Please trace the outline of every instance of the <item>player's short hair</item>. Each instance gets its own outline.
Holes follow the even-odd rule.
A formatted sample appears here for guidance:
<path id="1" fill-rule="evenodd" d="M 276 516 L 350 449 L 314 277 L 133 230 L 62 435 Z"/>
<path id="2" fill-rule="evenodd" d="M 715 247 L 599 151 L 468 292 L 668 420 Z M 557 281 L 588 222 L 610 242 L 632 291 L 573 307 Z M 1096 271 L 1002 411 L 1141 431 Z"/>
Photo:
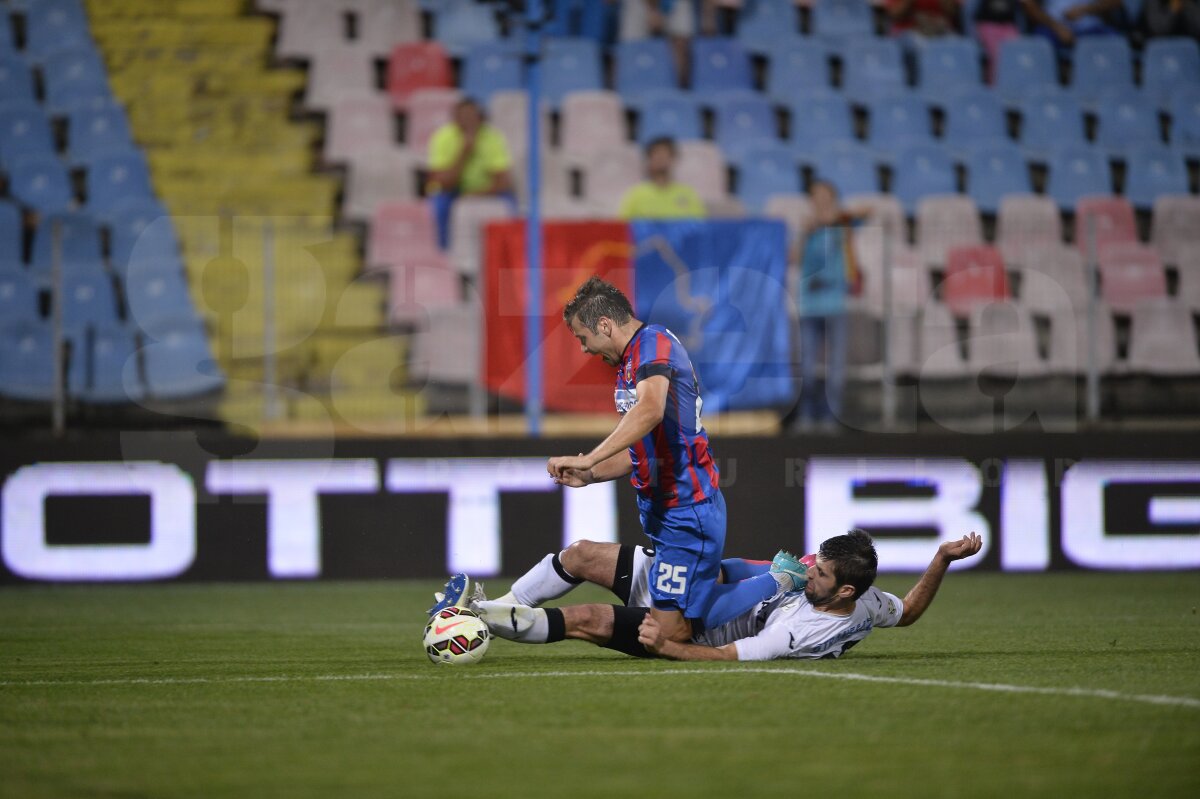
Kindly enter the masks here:
<path id="1" fill-rule="evenodd" d="M 871 536 L 863 530 L 855 528 L 844 534 L 827 539 L 819 546 L 818 555 L 821 559 L 832 563 L 834 576 L 838 585 L 850 585 L 855 591 L 855 598 L 859 597 L 869 589 L 876 578 L 878 560 Z"/>
<path id="2" fill-rule="evenodd" d="M 644 146 L 644 154 L 647 156 L 655 149 L 661 146 L 667 148 L 673 157 L 677 155 L 678 151 L 676 143 L 673 138 L 666 136 L 660 136 L 652 139 Z"/>
<path id="3" fill-rule="evenodd" d="M 563 318 L 569 325 L 573 318 L 578 318 L 579 323 L 594 333 L 600 319 L 606 317 L 621 326 L 633 318 L 633 309 L 629 300 L 619 289 L 597 276 L 593 276 L 580 286 L 575 295 L 566 305 L 563 312 Z"/>

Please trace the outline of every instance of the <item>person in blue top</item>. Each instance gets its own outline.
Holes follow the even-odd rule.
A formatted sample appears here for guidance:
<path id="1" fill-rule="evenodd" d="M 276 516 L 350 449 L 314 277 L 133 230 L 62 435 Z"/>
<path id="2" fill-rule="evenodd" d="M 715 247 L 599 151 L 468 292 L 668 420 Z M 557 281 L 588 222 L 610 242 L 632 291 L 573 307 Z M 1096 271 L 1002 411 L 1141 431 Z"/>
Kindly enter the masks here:
<path id="1" fill-rule="evenodd" d="M 1084 0 L 1022 0 L 1022 6 L 1036 32 L 1050 39 L 1062 58 L 1079 37 L 1095 35 L 1119 35 L 1124 22 L 1124 9 L 1122 0 L 1095 0 L 1091 3 Z"/>
<path id="2" fill-rule="evenodd" d="M 841 418 L 846 354 L 846 307 L 848 295 L 860 293 L 861 277 L 853 247 L 852 226 L 869 216 L 869 211 L 840 208 L 836 188 L 826 181 L 816 180 L 808 188 L 813 212 L 800 238 L 800 263 L 795 298 L 799 321 L 801 387 L 797 423 L 800 430 L 807 430 L 817 425 L 833 430 Z M 824 352 L 825 381 L 817 380 L 817 366 Z"/>

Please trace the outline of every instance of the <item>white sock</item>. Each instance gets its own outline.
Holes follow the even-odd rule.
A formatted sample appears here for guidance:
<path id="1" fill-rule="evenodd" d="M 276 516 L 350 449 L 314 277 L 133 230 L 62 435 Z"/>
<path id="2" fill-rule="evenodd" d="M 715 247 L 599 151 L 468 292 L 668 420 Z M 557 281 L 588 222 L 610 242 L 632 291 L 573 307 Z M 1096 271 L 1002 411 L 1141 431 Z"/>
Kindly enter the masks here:
<path id="1" fill-rule="evenodd" d="M 506 639 L 526 643 L 547 643 L 550 635 L 550 627 L 546 610 L 515 604 L 507 604 L 496 601 L 481 601 L 472 604 L 473 608 L 485 622 L 493 634 Z"/>
<path id="2" fill-rule="evenodd" d="M 545 602 L 564 596 L 582 582 L 563 569 L 558 554 L 548 554 L 532 568 L 514 582 L 508 594 L 495 600 L 533 607 L 537 607 Z"/>

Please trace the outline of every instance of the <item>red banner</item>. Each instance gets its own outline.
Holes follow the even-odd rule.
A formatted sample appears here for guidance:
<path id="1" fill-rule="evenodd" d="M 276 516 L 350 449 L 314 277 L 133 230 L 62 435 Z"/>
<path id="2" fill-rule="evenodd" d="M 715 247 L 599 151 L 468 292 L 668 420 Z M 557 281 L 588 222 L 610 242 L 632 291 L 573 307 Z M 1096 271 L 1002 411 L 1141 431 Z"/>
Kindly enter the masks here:
<path id="1" fill-rule="evenodd" d="M 633 301 L 632 247 L 628 225 L 622 222 L 551 222 L 543 225 L 543 276 L 541 361 L 543 374 L 543 399 L 546 410 L 570 412 L 601 412 L 613 409 L 614 370 L 597 357 L 584 355 L 562 319 L 562 309 L 585 279 L 596 274 L 617 286 Z M 525 397 L 525 316 L 528 303 L 524 221 L 493 223 L 487 226 L 484 286 L 487 343 L 485 385 L 495 394 L 523 401 Z"/>

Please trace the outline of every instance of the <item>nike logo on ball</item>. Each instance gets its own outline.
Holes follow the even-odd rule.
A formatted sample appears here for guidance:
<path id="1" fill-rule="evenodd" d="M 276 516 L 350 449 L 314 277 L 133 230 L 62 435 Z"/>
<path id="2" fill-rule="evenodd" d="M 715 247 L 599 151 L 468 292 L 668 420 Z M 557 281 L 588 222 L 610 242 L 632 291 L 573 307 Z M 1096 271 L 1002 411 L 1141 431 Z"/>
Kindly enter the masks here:
<path id="1" fill-rule="evenodd" d="M 435 626 L 435 633 L 438 635 L 442 635 L 448 630 L 456 626 L 461 625 L 465 621 L 458 621 L 451 623 L 444 626 Z"/>

